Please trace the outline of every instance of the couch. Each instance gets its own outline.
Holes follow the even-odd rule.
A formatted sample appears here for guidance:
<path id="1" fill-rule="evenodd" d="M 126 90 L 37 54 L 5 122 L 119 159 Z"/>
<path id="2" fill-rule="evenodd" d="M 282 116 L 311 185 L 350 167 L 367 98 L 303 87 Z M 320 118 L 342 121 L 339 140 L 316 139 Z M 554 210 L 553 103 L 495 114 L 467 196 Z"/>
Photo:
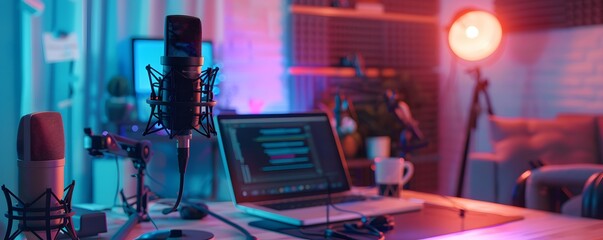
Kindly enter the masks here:
<path id="1" fill-rule="evenodd" d="M 472 153 L 468 156 L 466 183 L 464 191 L 464 197 L 506 204 L 511 204 L 514 187 L 519 176 L 524 172 L 531 169 L 531 163 L 540 162 L 545 165 L 555 165 L 583 163 L 588 164 L 603 164 L 602 146 L 603 126 L 603 116 L 599 116 L 583 114 L 565 114 L 560 114 L 553 119 L 514 118 L 493 116 L 489 117 L 490 139 L 492 146 L 492 152 L 480 152 Z"/>

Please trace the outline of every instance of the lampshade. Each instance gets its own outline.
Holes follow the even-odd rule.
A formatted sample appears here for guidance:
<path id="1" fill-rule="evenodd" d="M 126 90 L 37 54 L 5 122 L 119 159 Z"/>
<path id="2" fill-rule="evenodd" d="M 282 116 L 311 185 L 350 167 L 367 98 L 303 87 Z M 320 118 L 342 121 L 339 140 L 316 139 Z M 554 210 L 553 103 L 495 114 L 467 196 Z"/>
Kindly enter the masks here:
<path id="1" fill-rule="evenodd" d="M 486 11 L 472 10 L 470 11 L 465 11 L 453 20 L 449 30 L 448 41 L 451 50 L 460 58 L 469 61 L 476 61 L 484 59 L 494 53 L 500 44 L 502 37 L 502 28 L 500 23 L 494 15 Z"/>

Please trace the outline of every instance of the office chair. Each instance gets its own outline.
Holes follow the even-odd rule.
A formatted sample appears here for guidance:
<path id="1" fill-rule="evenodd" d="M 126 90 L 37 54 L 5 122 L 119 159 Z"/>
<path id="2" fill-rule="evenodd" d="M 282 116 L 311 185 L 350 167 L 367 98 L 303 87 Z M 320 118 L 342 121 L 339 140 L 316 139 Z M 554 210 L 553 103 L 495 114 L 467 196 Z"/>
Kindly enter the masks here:
<path id="1" fill-rule="evenodd" d="M 567 164 L 565 165 L 555 165 L 543 166 L 524 172 L 518 179 L 513 195 L 513 205 L 526 208 L 557 212 L 564 214 L 599 219 L 603 219 L 603 164 Z"/>

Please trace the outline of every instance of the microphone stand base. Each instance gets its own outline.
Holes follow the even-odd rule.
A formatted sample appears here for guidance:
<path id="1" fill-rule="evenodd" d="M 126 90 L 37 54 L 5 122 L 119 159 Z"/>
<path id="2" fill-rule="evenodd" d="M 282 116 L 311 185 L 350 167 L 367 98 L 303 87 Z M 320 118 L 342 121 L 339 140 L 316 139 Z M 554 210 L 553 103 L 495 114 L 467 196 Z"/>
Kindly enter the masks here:
<path id="1" fill-rule="evenodd" d="M 214 239 L 214 234 L 204 231 L 196 230 L 192 230 L 184 229 L 186 230 L 174 229 L 169 230 L 159 230 L 143 234 L 136 238 L 141 240 L 146 239 L 172 239 L 193 240 L 191 239 L 198 240 L 207 240 Z"/>

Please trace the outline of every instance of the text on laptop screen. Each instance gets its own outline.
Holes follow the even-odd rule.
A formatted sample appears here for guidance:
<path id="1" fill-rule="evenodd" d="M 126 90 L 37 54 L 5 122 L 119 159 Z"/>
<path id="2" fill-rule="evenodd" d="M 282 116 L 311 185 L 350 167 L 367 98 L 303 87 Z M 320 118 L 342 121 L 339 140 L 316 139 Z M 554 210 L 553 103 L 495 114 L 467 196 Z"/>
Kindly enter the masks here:
<path id="1" fill-rule="evenodd" d="M 323 114 L 303 115 L 273 115 L 247 115 L 228 118 L 223 116 L 218 122 L 226 160 L 233 185 L 234 192 L 239 202 L 273 199 L 275 195 L 282 196 L 302 196 L 320 193 L 345 191 L 349 189 L 347 174 L 343 167 L 339 150 L 334 138 L 327 116 Z"/>

